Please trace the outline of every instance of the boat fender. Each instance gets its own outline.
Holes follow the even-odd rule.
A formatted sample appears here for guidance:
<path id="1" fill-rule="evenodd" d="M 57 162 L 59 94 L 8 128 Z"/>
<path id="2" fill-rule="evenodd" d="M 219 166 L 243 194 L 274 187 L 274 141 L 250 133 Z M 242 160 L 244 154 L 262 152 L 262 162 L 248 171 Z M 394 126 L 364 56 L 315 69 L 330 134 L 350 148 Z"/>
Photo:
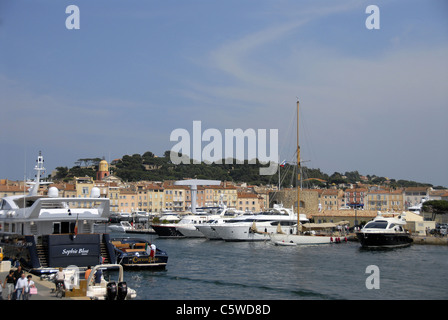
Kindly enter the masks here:
<path id="1" fill-rule="evenodd" d="M 333 241 L 333 237 L 331 237 L 330 240 L 331 244 Z"/>
<path id="2" fill-rule="evenodd" d="M 347 237 L 345 237 L 344 240 L 346 243 L 348 241 Z"/>

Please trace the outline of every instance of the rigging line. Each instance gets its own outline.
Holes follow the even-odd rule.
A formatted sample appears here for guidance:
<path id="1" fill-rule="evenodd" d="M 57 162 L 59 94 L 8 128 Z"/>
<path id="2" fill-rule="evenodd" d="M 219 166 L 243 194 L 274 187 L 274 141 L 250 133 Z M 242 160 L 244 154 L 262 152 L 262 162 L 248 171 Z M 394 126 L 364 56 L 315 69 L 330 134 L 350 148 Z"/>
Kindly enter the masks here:
<path id="1" fill-rule="evenodd" d="M 289 124 L 286 131 L 285 132 L 285 139 L 283 139 L 282 148 L 281 147 L 280 152 L 281 154 L 285 154 L 287 155 L 283 158 L 286 159 L 292 158 L 289 156 L 289 152 L 292 150 L 296 151 L 294 146 L 297 144 L 293 143 L 292 138 L 295 137 L 294 131 L 295 127 L 294 125 L 294 121 L 297 117 L 296 110 L 295 108 L 294 114 L 295 116 L 290 117 L 290 119 Z M 286 149 L 287 151 L 284 150 Z"/>
<path id="2" fill-rule="evenodd" d="M 307 127 L 306 123 L 307 122 L 303 120 L 305 118 L 306 119 L 305 115 L 303 113 L 302 109 L 300 109 L 300 127 L 302 130 L 304 134 L 304 144 L 306 148 L 312 159 L 315 159 L 315 161 L 314 161 L 317 165 L 317 167 L 319 162 L 318 160 L 311 143 L 310 142 L 311 140 L 309 135 L 309 131 Z"/>

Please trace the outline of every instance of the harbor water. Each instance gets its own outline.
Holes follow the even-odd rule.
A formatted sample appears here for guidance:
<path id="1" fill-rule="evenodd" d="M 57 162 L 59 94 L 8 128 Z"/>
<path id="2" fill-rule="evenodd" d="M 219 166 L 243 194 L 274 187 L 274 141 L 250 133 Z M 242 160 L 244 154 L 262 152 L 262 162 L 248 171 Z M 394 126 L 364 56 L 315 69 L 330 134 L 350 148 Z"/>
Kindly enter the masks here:
<path id="1" fill-rule="evenodd" d="M 414 245 L 405 248 L 374 250 L 363 249 L 357 242 L 315 246 L 276 246 L 269 242 L 235 242 L 213 241 L 202 239 L 160 239 L 154 235 L 128 235 L 149 240 L 168 253 L 169 257 L 167 268 L 163 271 L 125 271 L 125 279 L 129 286 L 136 289 L 139 300 L 313 300 L 337 300 L 342 299 L 355 300 L 386 299 L 403 300 L 414 299 L 443 300 L 448 299 L 448 279 L 445 274 L 448 267 L 448 246 Z"/>

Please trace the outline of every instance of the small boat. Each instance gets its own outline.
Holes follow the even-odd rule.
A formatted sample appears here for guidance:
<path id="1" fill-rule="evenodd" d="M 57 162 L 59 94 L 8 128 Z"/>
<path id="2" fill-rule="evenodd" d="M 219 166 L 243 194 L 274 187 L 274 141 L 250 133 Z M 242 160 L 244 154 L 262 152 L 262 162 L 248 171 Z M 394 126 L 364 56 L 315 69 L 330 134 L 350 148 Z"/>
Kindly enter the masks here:
<path id="1" fill-rule="evenodd" d="M 273 243 L 278 246 L 296 246 L 297 244 L 293 242 L 279 241 L 274 241 Z"/>
<path id="2" fill-rule="evenodd" d="M 124 282 L 123 271 L 123 266 L 116 264 L 103 264 L 94 266 L 87 280 L 87 285 L 86 296 L 93 300 L 126 300 L 135 299 L 137 295 L 136 291 L 128 287 L 126 282 Z M 106 281 L 102 275 L 101 277 L 101 282 L 97 284 L 94 280 L 97 272 L 101 273 L 107 269 L 118 269 L 118 281 Z"/>
<path id="3" fill-rule="evenodd" d="M 397 217 L 385 218 L 378 210 L 378 215 L 373 220 L 369 222 L 358 232 L 356 234 L 361 243 L 362 247 L 374 248 L 381 247 L 404 247 L 412 244 L 413 240 L 409 232 L 404 229 L 406 222 L 404 213 Z"/>
<path id="4" fill-rule="evenodd" d="M 166 252 L 158 248 L 154 245 L 143 239 L 127 237 L 122 238 L 112 238 L 111 243 L 114 247 L 116 259 L 117 263 L 128 269 L 165 269 L 168 260 L 168 256 Z"/>
<path id="5" fill-rule="evenodd" d="M 120 223 L 118 224 L 109 225 L 108 227 L 111 231 L 120 232 L 125 232 L 128 230 L 132 230 L 133 228 L 133 226 L 127 221 L 120 221 Z"/>

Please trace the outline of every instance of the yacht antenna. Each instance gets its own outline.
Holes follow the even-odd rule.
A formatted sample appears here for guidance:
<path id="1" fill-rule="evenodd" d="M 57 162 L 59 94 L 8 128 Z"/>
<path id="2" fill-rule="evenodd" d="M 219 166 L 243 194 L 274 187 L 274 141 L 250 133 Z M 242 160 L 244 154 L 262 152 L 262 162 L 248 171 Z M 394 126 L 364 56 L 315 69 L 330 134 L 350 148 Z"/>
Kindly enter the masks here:
<path id="1" fill-rule="evenodd" d="M 35 170 L 37 171 L 36 178 L 34 182 L 33 181 L 33 186 L 30 191 L 29 195 L 37 195 L 38 193 L 39 188 L 40 184 L 40 178 L 41 172 L 45 171 L 45 168 L 43 167 L 44 159 L 43 161 L 43 156 L 41 155 L 41 151 L 39 151 L 39 155 L 36 161 L 37 163 L 34 169 Z"/>

